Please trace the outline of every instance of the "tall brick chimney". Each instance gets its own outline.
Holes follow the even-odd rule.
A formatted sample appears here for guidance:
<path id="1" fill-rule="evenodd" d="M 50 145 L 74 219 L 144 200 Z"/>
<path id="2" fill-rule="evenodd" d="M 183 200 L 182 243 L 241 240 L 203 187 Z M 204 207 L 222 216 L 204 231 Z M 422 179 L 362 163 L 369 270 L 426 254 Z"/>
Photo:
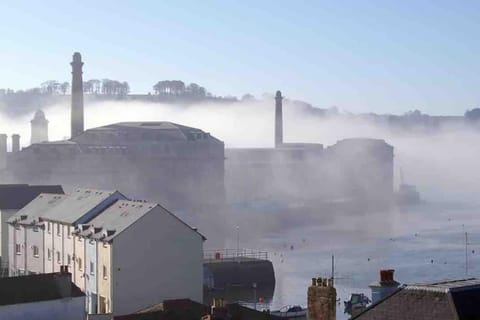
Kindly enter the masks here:
<path id="1" fill-rule="evenodd" d="M 312 285 L 308 289 L 307 305 L 308 313 L 307 320 L 336 320 L 336 290 L 334 287 L 332 278 L 327 279 L 325 278 L 312 278 Z"/>
<path id="2" fill-rule="evenodd" d="M 73 61 L 71 62 L 72 70 L 71 102 L 71 138 L 74 138 L 84 132 L 84 110 L 83 87 L 83 83 L 82 70 L 83 64 L 82 59 L 80 53 L 75 52 L 73 56 Z"/>

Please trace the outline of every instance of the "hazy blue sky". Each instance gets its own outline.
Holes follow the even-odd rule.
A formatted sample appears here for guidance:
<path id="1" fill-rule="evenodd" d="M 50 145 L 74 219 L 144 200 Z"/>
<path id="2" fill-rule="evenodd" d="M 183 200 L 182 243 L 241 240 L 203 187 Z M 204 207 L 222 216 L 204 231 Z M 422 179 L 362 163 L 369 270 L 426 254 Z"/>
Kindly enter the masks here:
<path id="1" fill-rule="evenodd" d="M 281 89 L 286 96 L 308 101 L 319 107 L 337 106 L 350 111 L 402 113 L 413 108 L 435 114 L 463 114 L 465 109 L 480 106 L 480 80 L 479 47 L 480 1 L 359 1 L 159 1 L 123 1 L 117 0 L 89 1 L 23 1 L 5 0 L 0 2 L 0 86 L 17 89 L 33 87 L 47 79 L 69 80 L 71 55 L 75 51 L 81 51 L 85 62 L 84 78 L 110 78 L 129 81 L 132 92 L 148 92 L 156 81 L 164 79 L 180 79 L 201 84 L 215 94 L 240 96 L 248 92 L 256 95 Z"/>

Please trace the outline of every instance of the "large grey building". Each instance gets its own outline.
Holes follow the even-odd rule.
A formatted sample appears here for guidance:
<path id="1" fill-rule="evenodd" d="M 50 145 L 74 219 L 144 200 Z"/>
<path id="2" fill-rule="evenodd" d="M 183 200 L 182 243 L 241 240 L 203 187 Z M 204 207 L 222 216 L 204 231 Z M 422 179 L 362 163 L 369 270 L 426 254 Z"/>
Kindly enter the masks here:
<path id="1" fill-rule="evenodd" d="M 196 225 L 220 223 L 218 219 L 203 219 L 204 214 L 225 212 L 225 203 L 242 204 L 260 201 L 293 203 L 298 202 L 317 203 L 321 201 L 340 200 L 389 203 L 393 193 L 393 148 L 382 140 L 368 139 L 346 139 L 326 148 L 321 144 L 287 143 L 283 142 L 283 97 L 279 91 L 275 98 L 275 148 L 253 149 L 225 149 L 223 142 L 202 130 L 164 121 L 125 122 L 84 130 L 83 113 L 83 95 L 81 85 L 83 63 L 80 54 L 74 53 L 72 65 L 72 137 L 68 140 L 35 143 L 22 150 L 6 154 L 6 136 L 0 134 L 0 170 L 2 182 L 19 183 L 56 183 L 68 186 L 81 186 L 123 190 L 134 197 L 158 202 L 181 215 L 188 214 Z"/>
<path id="2" fill-rule="evenodd" d="M 265 204 L 272 203 L 283 205 L 318 206 L 319 204 L 334 203 L 342 205 L 355 204 L 364 204 L 368 206 L 386 206 L 391 202 L 393 193 L 393 147 L 381 139 L 357 138 L 344 139 L 331 146 L 325 147 L 321 144 L 303 143 L 286 143 L 283 139 L 283 96 L 278 90 L 275 97 L 275 117 L 274 148 L 234 148 L 226 149 L 226 186 L 228 203 L 237 205 L 257 203 Z"/>

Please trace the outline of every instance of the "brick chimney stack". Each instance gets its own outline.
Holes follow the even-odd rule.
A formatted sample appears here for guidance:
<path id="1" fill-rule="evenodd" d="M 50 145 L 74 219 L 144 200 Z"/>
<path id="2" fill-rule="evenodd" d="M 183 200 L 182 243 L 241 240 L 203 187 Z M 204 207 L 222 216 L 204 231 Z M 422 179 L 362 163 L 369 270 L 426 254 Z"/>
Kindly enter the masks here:
<path id="1" fill-rule="evenodd" d="M 308 296 L 307 301 L 308 315 L 307 320 L 336 320 L 336 290 L 333 284 L 333 279 L 329 278 L 312 278 L 312 285 L 308 289 Z"/>
<path id="2" fill-rule="evenodd" d="M 398 282 L 394 280 L 394 274 L 395 270 L 391 269 L 385 270 L 380 270 L 380 281 L 374 282 L 368 286 L 371 288 L 372 296 L 372 302 L 374 303 L 384 298 L 394 292 L 398 288 L 399 284 Z"/>

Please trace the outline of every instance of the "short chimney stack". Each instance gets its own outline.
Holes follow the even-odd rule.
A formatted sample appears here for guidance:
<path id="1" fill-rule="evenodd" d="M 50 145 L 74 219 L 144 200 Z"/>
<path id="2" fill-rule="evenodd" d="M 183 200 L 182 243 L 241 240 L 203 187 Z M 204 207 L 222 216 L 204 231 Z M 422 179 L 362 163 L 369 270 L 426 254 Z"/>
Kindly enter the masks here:
<path id="1" fill-rule="evenodd" d="M 336 290 L 334 287 L 333 278 L 312 278 L 312 285 L 308 289 L 308 296 L 307 301 L 308 315 L 307 320 L 336 320 Z"/>
<path id="2" fill-rule="evenodd" d="M 13 153 L 21 151 L 20 150 L 20 135 L 18 134 L 13 134 L 12 137 L 12 151 Z"/>
<path id="3" fill-rule="evenodd" d="M 7 135 L 5 134 L 0 134 L 0 170 L 5 169 L 7 165 Z"/>
<path id="4" fill-rule="evenodd" d="M 372 303 L 375 303 L 383 299 L 398 289 L 399 283 L 394 280 L 394 274 L 395 270 L 391 269 L 384 270 L 380 270 L 380 281 L 376 281 L 369 285 L 371 289 L 372 293 Z"/>

